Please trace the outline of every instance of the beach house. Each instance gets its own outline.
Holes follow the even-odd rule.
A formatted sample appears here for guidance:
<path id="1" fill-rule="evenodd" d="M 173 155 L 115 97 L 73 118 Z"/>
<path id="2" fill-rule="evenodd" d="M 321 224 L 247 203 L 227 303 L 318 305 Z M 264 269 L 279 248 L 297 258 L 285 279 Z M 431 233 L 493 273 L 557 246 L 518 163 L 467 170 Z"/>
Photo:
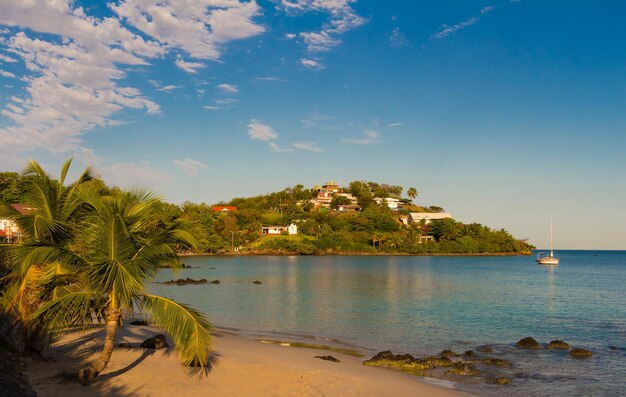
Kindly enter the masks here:
<path id="1" fill-rule="evenodd" d="M 450 214 L 446 212 L 436 213 L 413 213 L 415 212 L 409 214 L 408 221 L 410 223 L 418 223 L 424 221 L 424 224 L 428 224 L 432 221 L 441 219 L 452 218 Z"/>
<path id="2" fill-rule="evenodd" d="M 19 242 L 22 236 L 22 233 L 14 219 L 10 217 L 0 217 L 0 242 L 10 243 L 15 242 Z M 24 204 L 11 204 L 11 208 L 12 207 L 18 212 L 23 215 L 25 215 L 35 210 L 35 209 Z"/>

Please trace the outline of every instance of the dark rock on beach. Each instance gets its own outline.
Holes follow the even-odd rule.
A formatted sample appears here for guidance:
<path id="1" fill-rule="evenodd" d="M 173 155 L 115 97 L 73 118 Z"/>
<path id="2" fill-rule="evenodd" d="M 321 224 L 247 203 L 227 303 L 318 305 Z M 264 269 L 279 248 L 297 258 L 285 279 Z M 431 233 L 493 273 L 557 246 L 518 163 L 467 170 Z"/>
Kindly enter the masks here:
<path id="1" fill-rule="evenodd" d="M 162 334 L 158 334 L 153 337 L 146 340 L 139 346 L 142 348 L 159 349 L 169 347 L 169 346 L 164 335 Z"/>
<path id="2" fill-rule="evenodd" d="M 313 358 L 317 358 L 328 361 L 339 363 L 341 361 L 336 358 L 332 356 L 328 355 L 324 356 L 316 356 Z"/>
<path id="3" fill-rule="evenodd" d="M 527 349 L 538 349 L 541 347 L 540 345 L 534 338 L 530 337 L 526 337 L 518 341 L 515 345 L 517 347 Z"/>
<path id="4" fill-rule="evenodd" d="M 594 352 L 585 349 L 579 348 L 574 348 L 576 349 L 572 349 L 569 353 L 570 356 L 577 358 L 587 358 L 592 356 Z"/>
<path id="5" fill-rule="evenodd" d="M 463 355 L 467 357 L 475 357 L 476 355 L 476 353 L 472 350 L 469 350 L 465 351 Z"/>
<path id="6" fill-rule="evenodd" d="M 264 284 L 260 281 L 258 280 L 257 280 L 252 283 L 258 285 Z"/>
<path id="7" fill-rule="evenodd" d="M 547 349 L 561 349 L 566 350 L 571 348 L 571 346 L 567 343 L 563 341 L 559 340 L 553 340 L 547 345 Z"/>
<path id="8" fill-rule="evenodd" d="M 613 345 L 609 346 L 609 349 L 612 350 L 619 350 L 619 348 L 617 346 Z"/>
<path id="9" fill-rule="evenodd" d="M 218 285 L 216 284 L 220 284 L 222 283 L 218 280 L 214 280 L 209 283 L 214 284 Z"/>

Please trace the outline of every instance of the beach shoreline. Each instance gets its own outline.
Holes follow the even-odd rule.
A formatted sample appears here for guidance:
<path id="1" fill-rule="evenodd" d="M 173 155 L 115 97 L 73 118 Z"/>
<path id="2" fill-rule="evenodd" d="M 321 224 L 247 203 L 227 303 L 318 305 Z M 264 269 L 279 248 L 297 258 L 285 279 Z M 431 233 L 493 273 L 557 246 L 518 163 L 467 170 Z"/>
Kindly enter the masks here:
<path id="1" fill-rule="evenodd" d="M 406 253 L 366 253 L 344 252 L 337 252 L 314 254 L 305 254 L 277 251 L 258 251 L 240 252 L 214 253 L 177 253 L 178 257 L 216 257 L 259 256 L 303 256 L 312 257 L 335 256 L 364 256 L 383 257 L 390 256 L 423 257 L 502 257 L 525 256 L 532 256 L 533 252 L 513 253 L 515 252 L 501 253 L 465 253 L 461 254 L 451 253 L 420 253 L 416 254 Z"/>
<path id="2" fill-rule="evenodd" d="M 192 376 L 178 363 L 175 351 L 172 347 L 160 350 L 116 348 L 107 369 L 91 384 L 86 386 L 75 383 L 63 383 L 56 375 L 61 372 L 73 368 L 96 357 L 103 344 L 103 331 L 99 326 L 87 332 L 67 334 L 56 340 L 46 354 L 48 361 L 27 361 L 29 379 L 40 397 L 109 396 L 134 397 L 199 396 L 209 393 L 214 396 L 312 396 L 316 395 L 359 396 L 407 396 L 424 395 L 436 397 L 468 396 L 468 394 L 451 388 L 453 384 L 434 380 L 424 379 L 394 371 L 362 365 L 362 358 L 340 352 L 292 346 L 287 344 L 263 343 L 222 328 L 215 335 L 214 365 L 205 379 Z M 117 343 L 137 344 L 161 332 L 153 327 L 127 325 L 119 330 Z M 314 357 L 330 355 L 338 359 L 338 363 Z"/>

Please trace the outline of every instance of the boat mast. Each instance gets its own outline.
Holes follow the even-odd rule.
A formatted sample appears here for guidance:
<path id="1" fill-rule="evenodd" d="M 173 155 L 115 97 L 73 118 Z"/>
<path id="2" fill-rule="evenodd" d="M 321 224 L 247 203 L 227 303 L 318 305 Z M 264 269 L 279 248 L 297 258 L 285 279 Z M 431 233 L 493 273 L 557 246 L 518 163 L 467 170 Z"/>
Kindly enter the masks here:
<path id="1" fill-rule="evenodd" d="M 554 257 L 553 250 L 553 240 L 552 223 L 552 219 L 550 216 L 550 257 L 552 258 Z"/>

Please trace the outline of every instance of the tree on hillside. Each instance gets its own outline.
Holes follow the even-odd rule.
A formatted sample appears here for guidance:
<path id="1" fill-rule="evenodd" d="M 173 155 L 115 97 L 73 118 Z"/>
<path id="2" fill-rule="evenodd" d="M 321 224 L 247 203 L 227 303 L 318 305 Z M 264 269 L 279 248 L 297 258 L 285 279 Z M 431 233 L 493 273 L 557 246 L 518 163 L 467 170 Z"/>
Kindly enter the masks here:
<path id="1" fill-rule="evenodd" d="M 410 187 L 407 191 L 407 196 L 412 200 L 413 200 L 417 197 L 418 193 L 418 192 L 415 187 Z"/>

